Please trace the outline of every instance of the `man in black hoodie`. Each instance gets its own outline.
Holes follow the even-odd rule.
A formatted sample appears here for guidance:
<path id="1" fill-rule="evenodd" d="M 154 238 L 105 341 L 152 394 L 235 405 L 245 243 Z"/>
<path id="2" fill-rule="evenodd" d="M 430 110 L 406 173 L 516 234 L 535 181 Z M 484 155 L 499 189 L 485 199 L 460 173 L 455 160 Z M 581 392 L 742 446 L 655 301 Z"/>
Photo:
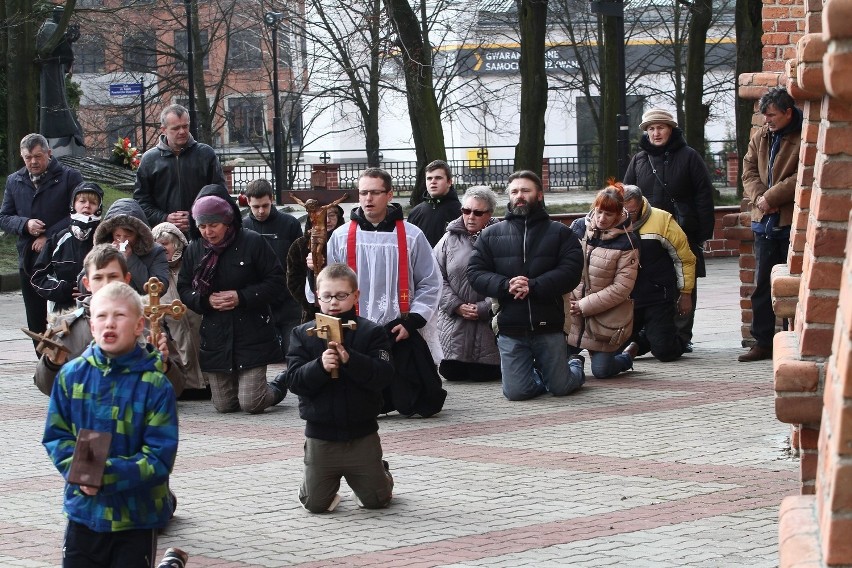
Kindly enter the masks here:
<path id="1" fill-rule="evenodd" d="M 272 186 L 268 180 L 261 178 L 252 181 L 247 185 L 245 194 L 247 198 L 250 211 L 243 219 L 243 226 L 260 234 L 271 246 L 283 267 L 287 268 L 287 257 L 291 244 L 302 236 L 301 226 L 294 216 L 279 211 L 275 205 Z M 300 323 L 301 310 L 299 304 L 289 293 L 284 293 L 271 304 L 276 328 L 282 340 L 283 351 L 287 353 L 291 330 Z"/>
<path id="2" fill-rule="evenodd" d="M 448 223 L 461 215 L 461 203 L 452 184 L 452 174 L 449 166 L 445 161 L 436 160 L 425 166 L 426 190 L 423 196 L 423 201 L 412 209 L 408 217 L 407 221 L 421 229 L 433 248 L 445 233 Z"/>

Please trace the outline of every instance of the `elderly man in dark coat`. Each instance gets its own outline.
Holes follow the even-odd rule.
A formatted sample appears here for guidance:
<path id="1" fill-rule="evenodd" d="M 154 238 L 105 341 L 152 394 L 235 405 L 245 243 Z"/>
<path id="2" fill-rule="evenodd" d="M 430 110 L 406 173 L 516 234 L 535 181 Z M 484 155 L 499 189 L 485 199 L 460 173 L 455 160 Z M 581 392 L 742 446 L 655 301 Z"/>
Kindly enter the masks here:
<path id="1" fill-rule="evenodd" d="M 19 259 L 19 272 L 23 297 L 27 316 L 27 326 L 32 332 L 43 333 L 47 326 L 47 303 L 30 284 L 33 266 L 47 239 L 67 228 L 70 223 L 68 207 L 73 189 L 83 181 L 80 171 L 65 166 L 52 157 L 50 146 L 45 137 L 39 134 L 29 134 L 21 140 L 20 149 L 25 166 L 8 177 L 0 213 L 0 228 L 9 233 L 18 235 L 17 248 Z"/>

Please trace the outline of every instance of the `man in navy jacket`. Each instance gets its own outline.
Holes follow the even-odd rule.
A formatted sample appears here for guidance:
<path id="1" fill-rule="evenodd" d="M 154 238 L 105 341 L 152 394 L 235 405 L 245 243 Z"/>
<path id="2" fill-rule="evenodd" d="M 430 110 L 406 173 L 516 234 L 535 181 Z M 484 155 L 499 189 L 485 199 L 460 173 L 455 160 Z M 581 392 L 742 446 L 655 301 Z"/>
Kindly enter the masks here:
<path id="1" fill-rule="evenodd" d="M 30 282 L 34 263 L 48 238 L 67 228 L 71 222 L 68 207 L 73 189 L 84 180 L 78 170 L 65 166 L 53 158 L 48 141 L 44 136 L 34 133 L 26 136 L 21 140 L 20 149 L 25 167 L 11 174 L 7 179 L 3 201 L 0 207 L 0 226 L 4 231 L 18 235 L 17 249 L 19 257 L 19 271 L 22 291 L 27 317 L 28 328 L 33 332 L 42 333 L 47 329 L 47 302 L 35 291 Z"/>

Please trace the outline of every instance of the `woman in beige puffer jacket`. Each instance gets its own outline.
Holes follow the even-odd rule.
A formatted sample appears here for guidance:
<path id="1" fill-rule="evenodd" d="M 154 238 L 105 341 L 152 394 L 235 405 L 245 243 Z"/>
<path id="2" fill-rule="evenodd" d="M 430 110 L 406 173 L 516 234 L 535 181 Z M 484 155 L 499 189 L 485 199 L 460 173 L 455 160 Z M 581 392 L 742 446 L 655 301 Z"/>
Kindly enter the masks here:
<path id="1" fill-rule="evenodd" d="M 609 342 L 597 339 L 588 331 L 588 318 L 626 302 L 632 302 L 629 298 L 636 280 L 639 264 L 638 238 L 633 234 L 629 216 L 623 207 L 623 190 L 620 183 L 605 188 L 598 193 L 593 209 L 585 218 L 577 219 L 570 227 L 581 241 L 586 259 L 584 265 L 589 275 L 584 274 L 579 285 L 565 297 L 566 330 L 569 353 L 576 355 L 583 349 L 587 349 L 591 357 L 591 373 L 597 378 L 607 378 L 632 368 L 632 356 L 628 353 L 618 352 L 618 348 L 631 334 L 632 320 L 622 334 L 624 340 Z"/>

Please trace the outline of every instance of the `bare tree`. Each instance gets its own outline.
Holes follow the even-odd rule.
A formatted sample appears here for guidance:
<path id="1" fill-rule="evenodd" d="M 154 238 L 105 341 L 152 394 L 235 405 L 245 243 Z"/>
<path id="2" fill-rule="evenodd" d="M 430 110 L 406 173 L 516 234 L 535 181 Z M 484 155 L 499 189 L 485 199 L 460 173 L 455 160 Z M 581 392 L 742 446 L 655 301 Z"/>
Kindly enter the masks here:
<path id="1" fill-rule="evenodd" d="M 433 77 L 432 48 L 429 38 L 429 29 L 426 15 L 425 0 L 421 4 L 421 13 L 419 18 L 407 0 L 384 0 L 387 12 L 397 36 L 395 44 L 400 52 L 405 79 L 407 100 L 418 166 L 417 181 L 412 196 L 412 203 L 419 202 L 425 183 L 424 167 L 433 160 L 447 160 L 440 111 L 435 94 Z"/>
<path id="2" fill-rule="evenodd" d="M 704 152 L 704 126 L 708 115 L 723 97 L 730 97 L 732 73 L 728 44 L 723 41 L 731 36 L 730 0 L 719 4 L 711 16 L 709 28 L 714 39 L 696 33 L 698 40 L 690 44 L 691 12 L 680 3 L 664 4 L 647 2 L 629 7 L 625 13 L 625 37 L 617 37 L 612 29 L 607 38 L 607 23 L 589 15 L 576 0 L 553 0 L 551 33 L 567 40 L 576 57 L 576 72 L 551 76 L 551 90 L 578 91 L 586 98 L 604 155 L 615 149 L 615 107 L 608 107 L 608 112 L 602 113 L 597 101 L 597 93 L 607 99 L 607 91 L 626 88 L 629 106 L 631 99 L 651 98 L 666 101 L 677 110 L 678 121 L 686 127 L 692 123 L 692 133 L 699 139 L 695 148 Z M 618 41 L 626 42 L 626 85 L 603 83 L 611 66 L 606 54 Z M 604 172 L 615 173 L 615 156 L 600 156 L 599 183 Z M 701 69 L 702 73 L 688 73 L 689 45 L 694 52 L 700 51 L 705 58 L 703 63 L 691 62 L 692 69 Z M 687 92 L 690 88 L 699 101 L 687 107 Z M 642 110 L 628 106 L 631 119 Z M 700 112 L 695 114 L 699 119 L 691 114 L 696 105 Z M 700 83 L 693 75 L 699 75 Z"/>
<path id="3" fill-rule="evenodd" d="M 548 0 L 518 0 L 521 53 L 519 66 L 521 75 L 520 136 L 515 153 L 515 169 L 529 169 L 541 175 L 545 130 L 544 118 L 547 105 L 548 78 L 545 69 L 545 39 L 547 28 Z"/>
<path id="4" fill-rule="evenodd" d="M 758 71 L 762 69 L 762 2 L 758 0 L 736 0 L 736 38 L 737 44 L 736 71 L 734 79 L 734 86 L 736 89 L 736 78 L 743 73 Z M 737 98 L 736 107 L 736 136 L 739 161 L 739 171 L 742 171 L 742 160 L 746 153 L 751 132 L 754 104 L 753 100 Z M 742 178 L 738 176 L 737 196 L 743 196 Z"/>
<path id="5" fill-rule="evenodd" d="M 339 112 L 345 112 L 346 103 L 353 105 L 357 112 L 354 122 L 364 135 L 368 163 L 373 167 L 379 164 L 380 137 L 379 132 L 379 115 L 383 89 L 389 86 L 384 83 L 382 76 L 388 56 L 388 35 L 390 28 L 380 0 L 357 0 L 350 2 L 343 0 L 309 0 L 306 4 L 306 19 L 300 23 L 299 33 L 305 38 L 310 50 L 309 56 L 313 62 L 309 80 L 312 84 L 315 98 L 330 99 L 332 106 L 337 106 Z"/>

